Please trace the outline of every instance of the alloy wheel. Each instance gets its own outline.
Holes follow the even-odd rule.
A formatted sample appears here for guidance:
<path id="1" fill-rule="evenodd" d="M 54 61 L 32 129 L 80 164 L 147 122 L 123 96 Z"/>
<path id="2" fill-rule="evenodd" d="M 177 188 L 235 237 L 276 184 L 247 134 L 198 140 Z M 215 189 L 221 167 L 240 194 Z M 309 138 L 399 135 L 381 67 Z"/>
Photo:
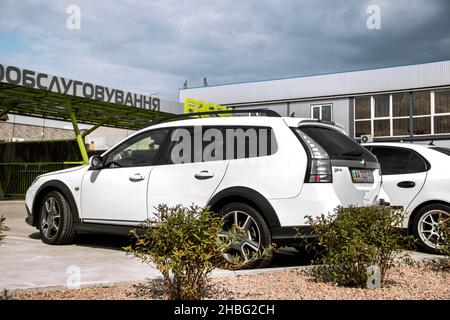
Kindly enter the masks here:
<path id="1" fill-rule="evenodd" d="M 422 215 L 418 222 L 418 229 L 420 238 L 425 244 L 431 248 L 436 249 L 442 241 L 442 234 L 439 233 L 438 226 L 440 220 L 446 220 L 450 218 L 450 214 L 444 211 L 440 210 L 431 210 Z"/>
<path id="2" fill-rule="evenodd" d="M 261 247 L 261 234 L 258 226 L 254 219 L 246 212 L 234 210 L 224 215 L 224 223 L 222 229 L 219 233 L 219 237 L 223 239 L 231 239 L 230 244 L 223 257 L 229 262 L 236 263 L 236 256 L 245 264 L 246 264 L 252 261 L 257 257 Z"/>
<path id="3" fill-rule="evenodd" d="M 50 197 L 46 199 L 46 200 L 42 209 L 41 216 L 41 229 L 43 233 L 47 239 L 53 239 L 57 234 L 60 226 L 61 218 L 61 213 L 59 205 L 57 201 L 54 197 Z"/>

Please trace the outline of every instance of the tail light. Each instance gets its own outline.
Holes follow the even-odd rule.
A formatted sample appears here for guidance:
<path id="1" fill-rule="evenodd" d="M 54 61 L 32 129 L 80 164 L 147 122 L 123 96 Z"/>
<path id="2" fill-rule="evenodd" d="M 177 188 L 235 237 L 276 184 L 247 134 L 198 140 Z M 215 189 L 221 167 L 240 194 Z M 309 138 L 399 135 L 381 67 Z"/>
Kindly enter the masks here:
<path id="1" fill-rule="evenodd" d="M 308 171 L 305 178 L 305 182 L 310 183 L 332 183 L 332 177 L 331 162 L 328 153 L 317 143 L 311 138 L 300 130 L 298 128 L 296 131 L 299 135 L 307 149 L 309 154 L 309 158 L 310 162 L 308 166 Z"/>

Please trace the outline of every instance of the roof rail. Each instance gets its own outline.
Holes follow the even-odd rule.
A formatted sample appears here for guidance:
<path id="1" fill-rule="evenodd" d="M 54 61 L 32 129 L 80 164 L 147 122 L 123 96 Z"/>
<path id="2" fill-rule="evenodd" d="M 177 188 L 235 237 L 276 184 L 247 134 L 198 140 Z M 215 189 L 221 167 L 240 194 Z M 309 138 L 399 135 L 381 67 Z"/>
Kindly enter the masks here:
<path id="1" fill-rule="evenodd" d="M 160 123 L 171 121 L 196 117 L 204 115 L 214 115 L 218 116 L 221 114 L 249 114 L 258 113 L 257 116 L 278 117 L 282 116 L 275 111 L 264 108 L 258 109 L 249 109 L 227 110 L 214 111 L 202 112 L 189 113 L 181 114 L 176 114 L 164 117 L 158 118 L 149 122 L 148 126 L 154 125 Z"/>

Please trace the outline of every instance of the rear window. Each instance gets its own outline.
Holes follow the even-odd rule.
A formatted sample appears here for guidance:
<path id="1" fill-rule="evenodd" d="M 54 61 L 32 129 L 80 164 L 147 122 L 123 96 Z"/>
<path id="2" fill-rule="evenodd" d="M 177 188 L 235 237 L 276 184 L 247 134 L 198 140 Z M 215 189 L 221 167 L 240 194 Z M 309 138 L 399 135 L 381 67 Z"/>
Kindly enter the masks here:
<path id="1" fill-rule="evenodd" d="M 336 130 L 330 128 L 314 126 L 301 126 L 299 129 L 319 144 L 329 155 L 330 159 L 349 160 L 361 160 L 363 159 L 367 161 L 377 162 L 374 156 L 368 151 L 346 135 Z"/>
<path id="2" fill-rule="evenodd" d="M 450 156 L 450 148 L 440 147 L 431 147 L 431 149 L 432 149 L 445 154 L 449 156 Z"/>

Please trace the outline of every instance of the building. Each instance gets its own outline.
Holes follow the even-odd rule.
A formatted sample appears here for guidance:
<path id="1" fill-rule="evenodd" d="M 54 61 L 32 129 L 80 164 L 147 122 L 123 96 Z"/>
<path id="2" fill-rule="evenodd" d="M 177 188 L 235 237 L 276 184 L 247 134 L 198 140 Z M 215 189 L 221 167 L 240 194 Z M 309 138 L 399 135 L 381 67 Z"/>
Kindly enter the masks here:
<path id="1" fill-rule="evenodd" d="M 366 134 L 376 141 L 433 141 L 438 145 L 450 146 L 450 60 L 421 64 L 327 74 L 281 79 L 183 89 L 179 90 L 179 100 L 182 104 L 187 97 L 237 108 L 269 108 L 285 116 L 310 117 L 338 123 L 344 126 L 350 136 L 358 140 Z"/>

